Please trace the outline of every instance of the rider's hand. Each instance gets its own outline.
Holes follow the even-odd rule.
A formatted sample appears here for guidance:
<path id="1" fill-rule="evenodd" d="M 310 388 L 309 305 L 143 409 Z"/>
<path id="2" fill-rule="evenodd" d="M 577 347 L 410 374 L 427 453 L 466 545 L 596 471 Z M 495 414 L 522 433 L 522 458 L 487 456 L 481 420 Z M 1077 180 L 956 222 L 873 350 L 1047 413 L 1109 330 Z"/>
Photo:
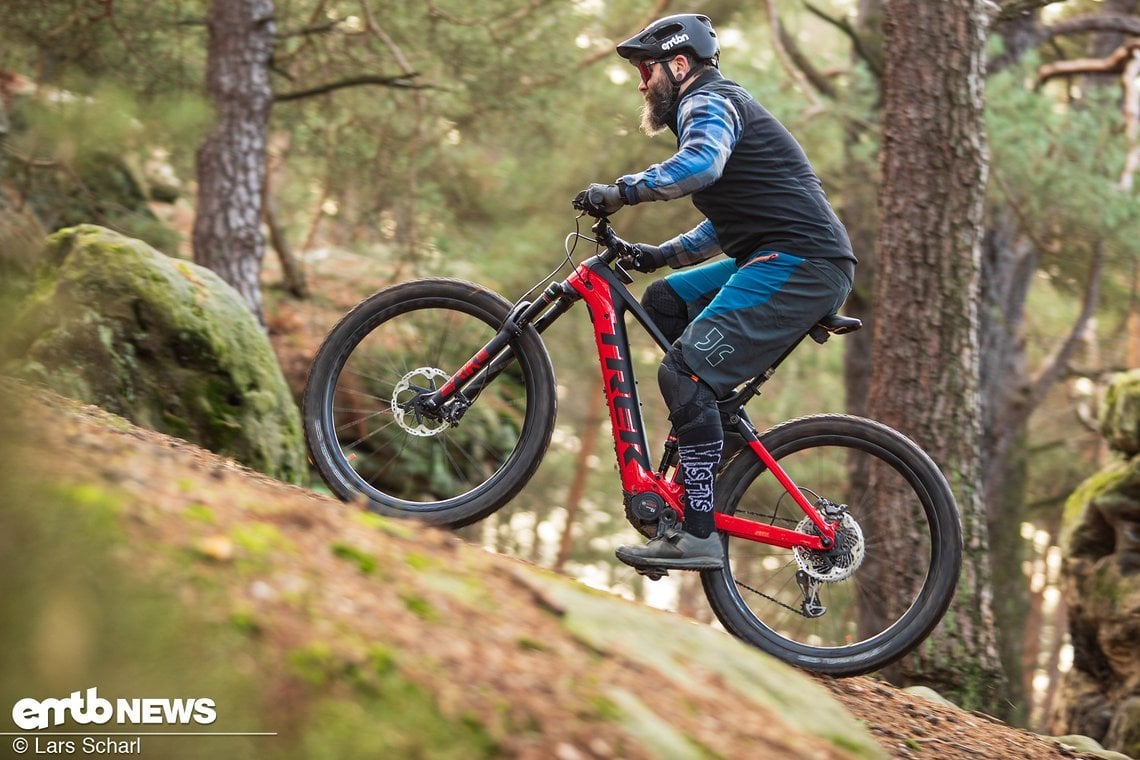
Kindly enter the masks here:
<path id="1" fill-rule="evenodd" d="M 621 260 L 622 266 L 644 273 L 650 273 L 666 265 L 666 256 L 660 247 L 642 243 L 638 243 L 629 246 L 628 250 L 623 255 Z"/>
<path id="2" fill-rule="evenodd" d="M 594 183 L 584 190 L 578 193 L 572 203 L 573 206 L 595 217 L 609 216 L 618 210 L 627 203 L 619 187 L 615 184 L 602 184 Z"/>

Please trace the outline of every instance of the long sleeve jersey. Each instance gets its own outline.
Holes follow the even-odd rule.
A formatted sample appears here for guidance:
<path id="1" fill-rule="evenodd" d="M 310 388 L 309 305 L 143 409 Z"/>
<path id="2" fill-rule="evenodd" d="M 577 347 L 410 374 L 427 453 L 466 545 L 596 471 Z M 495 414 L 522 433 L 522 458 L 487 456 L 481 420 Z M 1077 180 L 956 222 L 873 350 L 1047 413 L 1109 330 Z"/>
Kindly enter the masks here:
<path id="1" fill-rule="evenodd" d="M 856 262 L 844 227 L 835 215 L 803 150 L 782 124 L 740 87 L 713 70 L 703 73 L 680 97 L 674 130 L 679 144 L 674 156 L 639 173 L 622 176 L 617 182 L 629 204 L 689 196 L 707 218 L 691 230 L 661 244 L 669 265 L 678 268 L 705 261 L 722 250 L 739 261 L 759 250 L 775 250 L 800 256 L 832 259 L 851 272 Z"/>

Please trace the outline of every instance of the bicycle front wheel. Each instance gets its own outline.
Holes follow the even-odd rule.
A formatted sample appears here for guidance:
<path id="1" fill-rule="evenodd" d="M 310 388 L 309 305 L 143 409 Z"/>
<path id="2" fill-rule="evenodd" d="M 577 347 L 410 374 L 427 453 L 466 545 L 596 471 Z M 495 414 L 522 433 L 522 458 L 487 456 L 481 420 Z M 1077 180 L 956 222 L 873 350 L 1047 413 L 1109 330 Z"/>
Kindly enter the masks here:
<path id="1" fill-rule="evenodd" d="M 951 490 L 941 472 L 917 445 L 891 428 L 869 420 L 841 415 L 824 415 L 791 420 L 763 434 L 762 442 L 812 504 L 824 505 L 841 524 L 835 547 L 827 552 L 780 548 L 726 535 L 726 569 L 701 573 L 704 589 L 715 614 L 730 633 L 802 669 L 838 676 L 850 676 L 881 669 L 911 651 L 935 628 L 952 600 L 961 564 L 962 536 L 957 508 Z M 813 533 L 815 527 L 760 460 L 745 453 L 730 463 L 718 480 L 717 510 L 748 519 Z"/>
<path id="2" fill-rule="evenodd" d="M 556 411 L 555 379 L 549 356 L 536 330 L 529 326 L 509 343 L 514 360 L 481 390 L 459 425 L 417 414 L 406 403 L 418 393 L 439 387 L 498 332 L 512 304 L 481 286 L 454 280 L 435 279 L 404 283 L 375 294 L 359 304 L 333 328 L 318 351 L 309 374 L 303 400 L 305 435 L 311 460 L 330 489 L 343 500 L 365 497 L 370 508 L 382 514 L 415 518 L 452 529 L 482 519 L 514 497 L 536 471 L 551 439 Z"/>

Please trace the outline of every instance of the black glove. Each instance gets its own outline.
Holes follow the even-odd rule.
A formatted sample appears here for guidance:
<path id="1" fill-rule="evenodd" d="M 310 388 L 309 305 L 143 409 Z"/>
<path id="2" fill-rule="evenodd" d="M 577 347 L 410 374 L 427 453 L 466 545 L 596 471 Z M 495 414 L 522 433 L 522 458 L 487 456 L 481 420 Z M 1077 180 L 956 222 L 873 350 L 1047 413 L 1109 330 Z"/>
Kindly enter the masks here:
<path id="1" fill-rule="evenodd" d="M 630 245 L 628 250 L 623 256 L 621 262 L 622 266 L 644 273 L 650 273 L 666 265 L 666 256 L 660 247 L 641 243 Z"/>
<path id="2" fill-rule="evenodd" d="M 574 208 L 584 211 L 590 215 L 596 217 L 608 216 L 627 204 L 619 187 L 614 184 L 602 184 L 594 183 L 584 190 L 577 194 L 572 203 Z"/>

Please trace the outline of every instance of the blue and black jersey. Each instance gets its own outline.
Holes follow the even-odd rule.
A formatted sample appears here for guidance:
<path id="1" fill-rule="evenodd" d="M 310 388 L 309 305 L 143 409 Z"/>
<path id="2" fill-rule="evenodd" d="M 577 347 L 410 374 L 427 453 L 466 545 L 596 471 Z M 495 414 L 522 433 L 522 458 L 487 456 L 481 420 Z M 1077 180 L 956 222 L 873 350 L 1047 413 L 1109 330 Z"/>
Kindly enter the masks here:
<path id="1" fill-rule="evenodd" d="M 674 156 L 639 173 L 623 176 L 617 181 L 629 203 L 674 199 L 688 194 L 706 218 L 699 226 L 663 244 L 669 265 L 678 268 L 704 261 L 721 251 L 743 263 L 760 251 L 775 251 L 809 259 L 828 259 L 851 278 L 856 260 L 846 231 L 834 212 L 802 148 L 784 126 L 740 86 L 726 79 L 712 68 L 702 74 L 681 94 L 674 129 L 679 144 Z"/>

